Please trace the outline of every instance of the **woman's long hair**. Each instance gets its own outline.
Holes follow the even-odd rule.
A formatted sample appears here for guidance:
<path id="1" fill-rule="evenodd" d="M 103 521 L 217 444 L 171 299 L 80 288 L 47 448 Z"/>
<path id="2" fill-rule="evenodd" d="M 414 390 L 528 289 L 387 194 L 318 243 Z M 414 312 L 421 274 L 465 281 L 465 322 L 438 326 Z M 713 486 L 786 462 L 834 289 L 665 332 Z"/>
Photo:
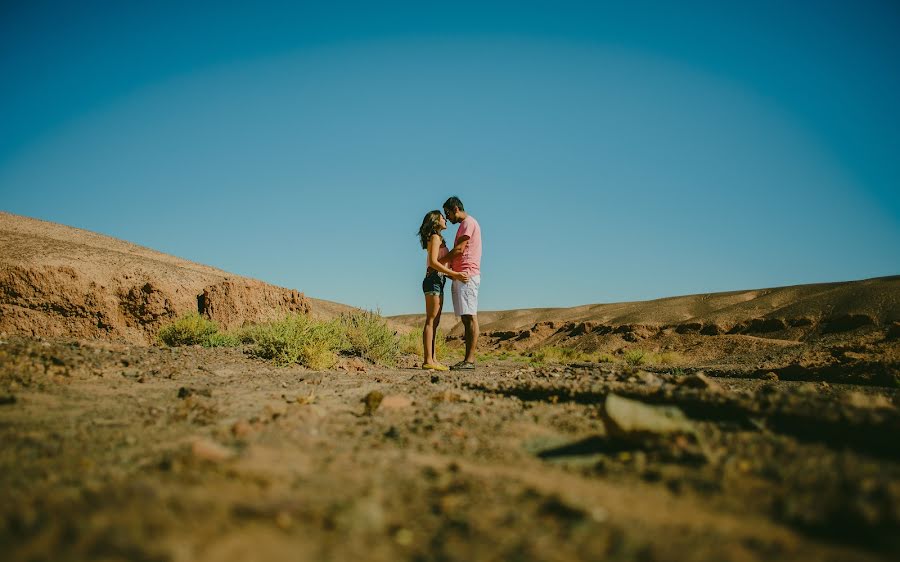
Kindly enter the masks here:
<path id="1" fill-rule="evenodd" d="M 426 214 L 418 233 L 422 248 L 427 249 L 429 240 L 432 234 L 436 234 L 440 235 L 440 222 L 441 212 L 438 210 L 433 210 Z"/>

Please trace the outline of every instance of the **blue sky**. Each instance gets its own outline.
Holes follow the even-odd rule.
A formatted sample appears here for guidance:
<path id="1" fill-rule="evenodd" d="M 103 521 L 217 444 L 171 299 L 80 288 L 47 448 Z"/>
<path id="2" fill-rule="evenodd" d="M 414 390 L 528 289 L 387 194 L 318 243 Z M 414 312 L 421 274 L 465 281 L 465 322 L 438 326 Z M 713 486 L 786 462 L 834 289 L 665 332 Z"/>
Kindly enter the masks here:
<path id="1" fill-rule="evenodd" d="M 900 5 L 895 2 L 413 2 L 409 3 L 119 2 L 4 2 L 0 18 L 0 209 L 84 228 L 324 298 L 394 314 L 421 311 L 424 256 L 414 236 L 424 214 L 455 193 L 483 226 L 484 246 L 481 308 L 491 310 L 638 300 L 677 295 L 900 274 Z"/>

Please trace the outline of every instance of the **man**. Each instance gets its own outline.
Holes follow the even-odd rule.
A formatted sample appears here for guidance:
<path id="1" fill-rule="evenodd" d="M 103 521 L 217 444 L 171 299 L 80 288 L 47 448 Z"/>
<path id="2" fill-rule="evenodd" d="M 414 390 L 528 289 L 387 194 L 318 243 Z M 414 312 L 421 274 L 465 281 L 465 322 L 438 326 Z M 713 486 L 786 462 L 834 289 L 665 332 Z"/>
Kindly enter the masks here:
<path id="1" fill-rule="evenodd" d="M 460 317 L 465 329 L 465 342 L 466 354 L 464 359 L 450 368 L 454 370 L 470 370 L 475 368 L 475 352 L 479 330 L 477 316 L 478 293 L 480 282 L 480 264 L 482 252 L 482 243 L 481 230 L 477 221 L 465 211 L 462 201 L 454 195 L 444 203 L 443 208 L 446 217 L 451 223 L 460 225 L 455 238 L 454 246 L 447 256 L 452 270 L 466 273 L 469 277 L 469 281 L 465 283 L 454 279 L 451 291 L 455 315 Z"/>

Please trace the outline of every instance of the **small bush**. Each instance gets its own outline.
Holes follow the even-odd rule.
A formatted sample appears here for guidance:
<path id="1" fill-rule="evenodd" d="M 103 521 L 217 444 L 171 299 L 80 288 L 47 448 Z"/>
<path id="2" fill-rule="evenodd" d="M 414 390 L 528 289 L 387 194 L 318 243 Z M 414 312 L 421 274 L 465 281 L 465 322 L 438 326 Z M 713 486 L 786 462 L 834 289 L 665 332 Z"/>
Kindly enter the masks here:
<path id="1" fill-rule="evenodd" d="M 400 353 L 400 342 L 395 332 L 388 327 L 385 320 L 377 312 L 367 311 L 355 311 L 341 315 L 339 322 L 344 340 L 343 350 L 381 365 L 394 366 Z"/>
<path id="2" fill-rule="evenodd" d="M 624 357 L 625 362 L 629 364 L 634 366 L 643 364 L 645 361 L 645 351 L 638 349 L 633 349 L 625 352 Z"/>
<path id="3" fill-rule="evenodd" d="M 162 343 L 169 346 L 202 345 L 207 345 L 210 337 L 218 331 L 216 323 L 209 320 L 196 313 L 191 313 L 180 318 L 173 323 L 160 329 L 156 338 Z"/>
<path id="4" fill-rule="evenodd" d="M 291 315 L 282 320 L 257 326 L 243 333 L 244 339 L 252 339 L 254 346 L 250 352 L 259 357 L 272 360 L 278 365 L 286 365 L 298 363 L 317 370 L 328 369 L 337 362 L 337 353 L 344 345 L 344 338 L 338 322 L 317 322 L 304 315 Z"/>

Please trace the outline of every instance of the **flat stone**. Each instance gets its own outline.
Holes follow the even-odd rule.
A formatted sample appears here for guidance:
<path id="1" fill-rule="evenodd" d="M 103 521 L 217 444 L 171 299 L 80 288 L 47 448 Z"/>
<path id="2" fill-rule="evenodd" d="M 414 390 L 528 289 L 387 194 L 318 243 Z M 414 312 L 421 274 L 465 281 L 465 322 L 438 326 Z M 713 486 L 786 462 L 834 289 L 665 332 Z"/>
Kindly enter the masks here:
<path id="1" fill-rule="evenodd" d="M 409 397 L 402 395 L 388 395 L 383 397 L 381 404 L 381 409 L 402 409 L 410 407 L 412 405 L 412 401 Z"/>
<path id="2" fill-rule="evenodd" d="M 686 376 L 679 381 L 679 385 L 690 388 L 704 389 L 713 392 L 724 392 L 724 388 L 720 384 L 701 372 Z"/>
<path id="3" fill-rule="evenodd" d="M 208 439 L 202 438 L 197 438 L 191 444 L 191 453 L 194 458 L 201 461 L 206 461 L 216 463 L 222 462 L 231 458 L 234 456 L 234 452 L 230 449 Z"/>
<path id="4" fill-rule="evenodd" d="M 602 414 L 607 431 L 611 436 L 630 437 L 649 435 L 666 435 L 678 433 L 693 433 L 693 427 L 690 421 L 678 407 L 650 405 L 613 394 L 609 394 L 606 399 Z"/>

